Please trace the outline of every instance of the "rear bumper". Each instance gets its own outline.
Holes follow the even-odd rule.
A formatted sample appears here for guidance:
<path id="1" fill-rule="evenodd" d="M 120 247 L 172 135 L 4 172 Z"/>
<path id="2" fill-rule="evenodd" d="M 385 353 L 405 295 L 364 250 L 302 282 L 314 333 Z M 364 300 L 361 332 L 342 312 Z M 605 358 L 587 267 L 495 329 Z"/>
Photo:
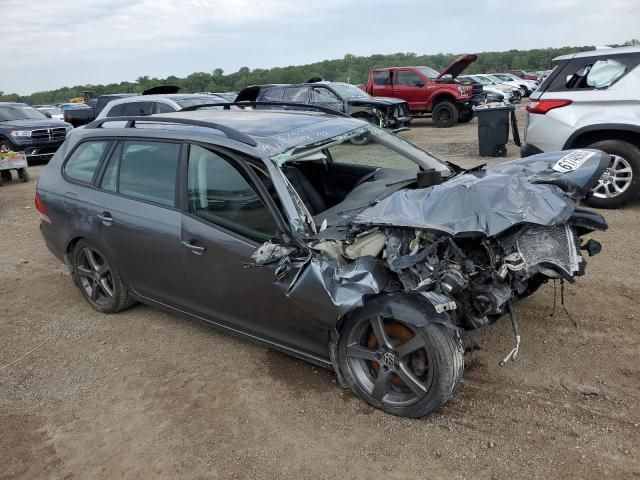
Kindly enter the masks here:
<path id="1" fill-rule="evenodd" d="M 521 147 L 520 156 L 524 158 L 530 156 L 542 153 L 544 153 L 542 150 L 534 145 L 528 143 L 524 143 Z"/>

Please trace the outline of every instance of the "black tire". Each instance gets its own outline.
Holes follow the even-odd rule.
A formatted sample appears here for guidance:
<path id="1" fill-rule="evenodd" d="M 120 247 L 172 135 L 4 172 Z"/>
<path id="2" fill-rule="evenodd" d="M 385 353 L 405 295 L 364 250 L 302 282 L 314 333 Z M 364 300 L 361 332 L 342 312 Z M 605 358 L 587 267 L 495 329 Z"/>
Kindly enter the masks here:
<path id="1" fill-rule="evenodd" d="M 475 114 L 473 110 L 469 109 L 465 111 L 464 111 L 459 114 L 458 122 L 461 123 L 467 123 L 471 121 L 475 116 Z"/>
<path id="2" fill-rule="evenodd" d="M 29 180 L 29 174 L 26 167 L 25 169 L 24 167 L 19 169 L 18 170 L 18 176 L 20 181 L 24 183 L 28 182 Z"/>
<path id="3" fill-rule="evenodd" d="M 0 177 L 1 177 L 3 181 L 8 181 L 8 182 L 12 181 L 12 172 L 9 170 L 4 170 L 0 171 Z"/>
<path id="4" fill-rule="evenodd" d="M 454 125 L 458 122 L 459 112 L 455 104 L 449 101 L 442 101 L 435 105 L 432 111 L 432 120 L 435 126 L 439 128 L 448 128 Z"/>
<path id="5" fill-rule="evenodd" d="M 128 290 L 121 278 L 97 247 L 86 241 L 81 240 L 76 245 L 73 251 L 73 273 L 74 281 L 89 304 L 97 311 L 108 314 L 120 312 L 136 302 L 130 297 Z"/>
<path id="6" fill-rule="evenodd" d="M 405 322 L 378 317 L 373 319 L 363 318 L 347 322 L 343 328 L 338 346 L 338 360 L 340 370 L 345 380 L 355 394 L 367 403 L 388 413 L 404 417 L 417 418 L 433 413 L 451 398 L 461 380 L 464 367 L 464 352 L 460 335 L 443 325 L 434 323 L 419 328 Z M 380 348 L 378 342 L 380 325 L 384 325 L 391 346 Z M 399 340 L 398 332 L 409 331 L 411 336 Z M 380 322 L 378 328 L 374 328 L 374 322 Z M 395 356 L 395 361 L 384 360 Z M 410 354 L 402 354 L 403 348 Z M 371 344 L 372 334 L 376 340 Z M 412 343 L 415 347 L 406 347 Z"/>
<path id="7" fill-rule="evenodd" d="M 612 155 L 612 160 L 610 166 L 592 191 L 592 195 L 583 203 L 596 208 L 618 208 L 637 198 L 640 192 L 640 149 L 633 144 L 620 140 L 602 140 L 585 147 L 601 150 Z M 623 169 L 631 168 L 629 173 L 620 173 L 621 169 L 617 166 L 622 165 Z M 618 194 L 617 189 L 624 190 Z M 606 196 L 608 191 L 611 196 Z M 612 179 L 620 179 L 615 181 Z"/>

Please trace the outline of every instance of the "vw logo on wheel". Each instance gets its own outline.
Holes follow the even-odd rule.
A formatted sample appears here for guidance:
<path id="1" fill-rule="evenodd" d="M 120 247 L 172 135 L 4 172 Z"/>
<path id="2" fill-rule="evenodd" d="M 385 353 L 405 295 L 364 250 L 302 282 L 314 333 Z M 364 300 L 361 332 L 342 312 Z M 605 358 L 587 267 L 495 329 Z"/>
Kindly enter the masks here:
<path id="1" fill-rule="evenodd" d="M 385 352 L 382 358 L 383 362 L 383 363 L 389 366 L 391 366 L 395 364 L 395 356 L 394 354 L 390 352 Z"/>

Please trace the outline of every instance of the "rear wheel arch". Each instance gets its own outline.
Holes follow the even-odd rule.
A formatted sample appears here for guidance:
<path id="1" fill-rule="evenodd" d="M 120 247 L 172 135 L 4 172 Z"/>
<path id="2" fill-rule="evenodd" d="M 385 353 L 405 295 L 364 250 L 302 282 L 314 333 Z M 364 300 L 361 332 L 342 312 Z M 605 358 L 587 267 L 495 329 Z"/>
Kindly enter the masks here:
<path id="1" fill-rule="evenodd" d="M 596 142 L 607 140 L 619 140 L 627 142 L 639 148 L 640 148 L 640 127 L 631 125 L 617 124 L 603 124 L 601 125 L 592 126 L 582 128 L 573 133 L 565 143 L 563 150 L 575 148 L 583 148 Z"/>
<path id="2" fill-rule="evenodd" d="M 65 251 L 65 261 L 70 273 L 75 281 L 76 280 L 73 262 L 73 255 L 77 244 L 82 241 L 94 244 L 89 238 L 81 235 L 76 235 L 68 241 Z M 104 245 L 98 245 L 102 253 L 104 254 L 111 265 L 116 268 L 123 282 L 132 294 L 135 295 L 135 291 L 132 291 L 131 286 L 126 274 L 108 250 Z"/>

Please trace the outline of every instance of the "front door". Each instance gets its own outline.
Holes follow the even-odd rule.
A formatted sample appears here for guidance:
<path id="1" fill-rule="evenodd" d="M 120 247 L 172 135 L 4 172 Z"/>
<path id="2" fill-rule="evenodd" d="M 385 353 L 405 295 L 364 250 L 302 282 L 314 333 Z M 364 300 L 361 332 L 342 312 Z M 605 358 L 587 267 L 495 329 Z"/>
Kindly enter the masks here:
<path id="1" fill-rule="evenodd" d="M 426 110 L 427 91 L 424 79 L 414 71 L 409 69 L 399 69 L 394 71 L 393 76 L 393 89 L 394 91 L 392 96 L 406 100 L 409 104 L 411 110 Z"/>
<path id="2" fill-rule="evenodd" d="M 328 357 L 328 328 L 288 300 L 283 287 L 276 284 L 273 267 L 251 267 L 251 255 L 264 241 L 278 239 L 278 228 L 272 212 L 268 209 L 253 185 L 255 177 L 247 173 L 247 168 L 258 175 L 263 175 L 245 162 L 239 162 L 220 152 L 211 151 L 191 144 L 188 159 L 187 189 L 188 207 L 182 218 L 182 237 L 183 255 L 190 312 L 232 329 L 254 335 L 285 347 L 323 359 Z M 269 186 L 268 179 L 264 176 L 264 185 Z"/>

